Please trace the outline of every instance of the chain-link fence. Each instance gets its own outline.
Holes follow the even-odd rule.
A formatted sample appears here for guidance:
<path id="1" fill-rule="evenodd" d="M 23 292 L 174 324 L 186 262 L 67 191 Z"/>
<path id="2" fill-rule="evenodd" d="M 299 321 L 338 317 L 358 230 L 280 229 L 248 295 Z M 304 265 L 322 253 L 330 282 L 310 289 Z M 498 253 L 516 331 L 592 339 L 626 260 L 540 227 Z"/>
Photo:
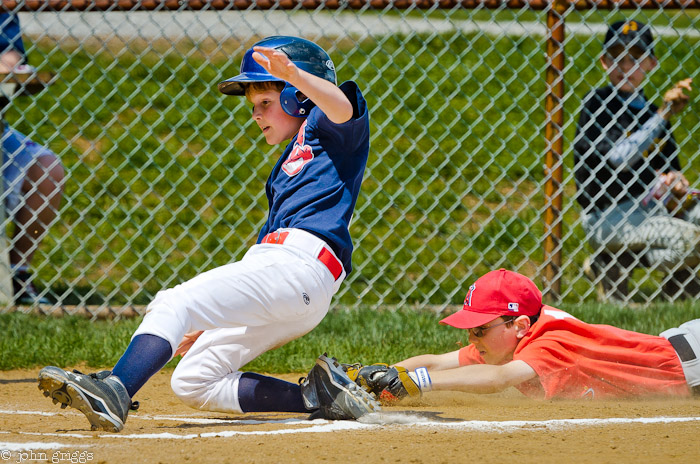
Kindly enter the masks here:
<path id="1" fill-rule="evenodd" d="M 355 241 L 354 270 L 336 297 L 336 307 L 446 306 L 460 304 L 470 282 L 490 269 L 505 267 L 530 275 L 543 288 L 551 283 L 541 277 L 551 260 L 545 257 L 545 209 L 551 204 L 545 196 L 546 112 L 547 9 L 498 7 L 452 8 L 373 8 L 369 3 L 363 7 L 269 9 L 148 11 L 23 11 L 18 14 L 30 66 L 57 74 L 51 86 L 36 95 L 15 98 L 4 114 L 5 123 L 57 154 L 66 172 L 59 212 L 30 263 L 39 293 L 55 302 L 48 310 L 140 312 L 158 290 L 175 285 L 207 269 L 239 259 L 253 243 L 266 217 L 265 181 L 281 149 L 264 145 L 245 99 L 219 95 L 215 84 L 237 73 L 243 52 L 260 37 L 279 34 L 303 36 L 324 46 L 334 59 L 340 81 L 354 79 L 365 93 L 371 116 L 371 156 L 350 231 Z M 554 220 L 563 225 L 557 249 L 562 257 L 556 265 L 557 301 L 576 302 L 596 299 L 596 282 L 606 283 L 606 298 L 618 297 L 622 281 L 629 275 L 629 290 L 621 299 L 645 303 L 660 298 L 669 273 L 650 265 L 636 252 L 630 265 L 625 249 L 589 244 L 580 219 L 582 208 L 575 200 L 573 141 L 584 95 L 609 83 L 600 61 L 607 23 L 629 17 L 653 26 L 658 64 L 643 85 L 646 98 L 660 105 L 664 92 L 682 78 L 695 76 L 700 59 L 697 9 L 570 10 L 562 11 L 566 26 L 563 108 L 563 203 Z M 692 92 L 688 108 L 671 120 L 683 172 L 692 185 L 698 186 L 700 161 L 697 132 L 700 127 L 697 92 Z M 9 246 L 17 246 L 17 234 L 8 218 Z M 584 261 L 590 262 L 594 280 L 584 277 Z M 611 278 L 612 270 L 623 261 L 628 269 Z M 595 267 L 609 250 L 605 269 Z"/>

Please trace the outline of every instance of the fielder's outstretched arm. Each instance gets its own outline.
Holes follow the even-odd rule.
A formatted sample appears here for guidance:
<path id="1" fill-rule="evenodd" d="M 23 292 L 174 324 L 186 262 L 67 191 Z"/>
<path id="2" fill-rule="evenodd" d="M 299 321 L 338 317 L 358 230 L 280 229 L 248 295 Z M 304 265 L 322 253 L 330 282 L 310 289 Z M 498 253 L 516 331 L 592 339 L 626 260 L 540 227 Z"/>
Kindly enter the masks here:
<path id="1" fill-rule="evenodd" d="M 503 365 L 474 364 L 453 369 L 433 371 L 429 371 L 432 384 L 432 390 L 438 390 L 461 391 L 471 393 L 494 393 L 502 391 L 509 387 L 517 385 L 537 377 L 537 373 L 526 363 L 520 360 L 515 360 Z"/>
<path id="2" fill-rule="evenodd" d="M 403 367 L 410 371 L 412 371 L 420 367 L 426 367 L 430 372 L 439 370 L 454 369 L 460 367 L 459 360 L 459 350 L 438 355 L 432 354 L 427 354 L 415 356 L 399 362 L 394 365 Z"/>

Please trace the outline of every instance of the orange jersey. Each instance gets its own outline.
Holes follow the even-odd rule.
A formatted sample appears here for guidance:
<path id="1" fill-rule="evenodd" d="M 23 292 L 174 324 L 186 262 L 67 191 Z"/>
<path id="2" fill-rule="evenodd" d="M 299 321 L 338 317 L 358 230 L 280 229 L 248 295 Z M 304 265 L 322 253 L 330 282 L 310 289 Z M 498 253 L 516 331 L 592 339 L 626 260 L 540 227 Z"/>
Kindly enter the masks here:
<path id="1" fill-rule="evenodd" d="M 526 362 L 538 374 L 537 378 L 516 386 L 525 396 L 541 398 L 570 398 L 593 397 L 598 398 L 671 395 L 689 396 L 690 392 L 678 357 L 673 347 L 665 338 L 625 330 L 607 325 L 588 324 L 563 311 L 545 305 L 538 320 L 519 343 L 512 358 Z M 459 356 L 460 365 L 483 364 L 483 360 L 472 344 L 460 349 Z"/>

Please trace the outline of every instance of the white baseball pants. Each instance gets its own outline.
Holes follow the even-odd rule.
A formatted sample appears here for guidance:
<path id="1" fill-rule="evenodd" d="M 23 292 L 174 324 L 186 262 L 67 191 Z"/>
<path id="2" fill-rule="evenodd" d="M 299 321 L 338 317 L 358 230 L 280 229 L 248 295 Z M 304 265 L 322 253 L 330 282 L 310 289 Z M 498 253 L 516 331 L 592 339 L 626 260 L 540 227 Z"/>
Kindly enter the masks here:
<path id="1" fill-rule="evenodd" d="M 345 272 L 336 280 L 327 266 L 317 259 L 322 248 L 331 251 L 324 241 L 300 229 L 283 229 L 289 233 L 284 244 L 262 244 L 253 246 L 240 261 L 211 270 L 173 288 L 159 292 L 148 307 L 146 316 L 134 335 L 151 334 L 166 339 L 171 345 L 173 353 L 186 333 L 205 330 L 181 361 L 172 376 L 171 385 L 176 395 L 189 406 L 205 410 L 225 412 L 241 412 L 237 394 L 240 368 L 263 353 L 304 335 L 320 323 L 327 313 L 332 298 L 344 278 Z"/>

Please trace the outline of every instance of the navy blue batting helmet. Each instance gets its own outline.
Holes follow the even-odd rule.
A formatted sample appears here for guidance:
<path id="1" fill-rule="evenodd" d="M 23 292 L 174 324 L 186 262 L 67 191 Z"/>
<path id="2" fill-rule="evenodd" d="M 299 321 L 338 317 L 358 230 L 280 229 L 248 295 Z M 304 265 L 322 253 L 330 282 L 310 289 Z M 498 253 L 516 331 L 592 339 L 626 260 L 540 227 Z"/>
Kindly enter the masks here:
<path id="1" fill-rule="evenodd" d="M 218 89 L 223 93 L 229 95 L 245 95 L 245 83 L 258 82 L 286 82 L 272 75 L 252 58 L 254 52 L 253 47 L 260 46 L 276 49 L 286 54 L 297 67 L 311 74 L 336 84 L 335 67 L 329 55 L 320 47 L 314 43 L 302 38 L 287 36 L 273 36 L 262 40 L 254 44 L 245 54 L 241 63 L 240 74 L 218 84 Z M 309 98 L 299 99 L 300 92 L 287 82 L 280 96 L 280 101 L 284 111 L 293 116 L 300 117 L 306 117 L 314 105 Z"/>

